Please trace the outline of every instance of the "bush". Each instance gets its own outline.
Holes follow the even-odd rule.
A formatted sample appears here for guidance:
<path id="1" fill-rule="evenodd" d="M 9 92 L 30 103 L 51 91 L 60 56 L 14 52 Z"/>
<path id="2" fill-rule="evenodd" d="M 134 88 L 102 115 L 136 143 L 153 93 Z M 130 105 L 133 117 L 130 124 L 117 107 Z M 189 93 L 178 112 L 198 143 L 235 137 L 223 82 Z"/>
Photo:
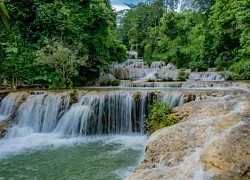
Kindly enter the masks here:
<path id="1" fill-rule="evenodd" d="M 149 135 L 150 134 L 151 134 L 157 130 L 162 128 L 176 124 L 178 122 L 178 118 L 173 114 L 169 114 L 172 112 L 171 111 L 169 103 L 165 102 L 155 102 L 154 104 L 150 106 L 150 112 L 149 117 L 145 122 L 145 128 Z"/>
<path id="2" fill-rule="evenodd" d="M 117 80 L 113 80 L 107 79 L 108 80 L 103 80 L 98 82 L 99 85 L 102 86 L 119 86 L 120 84 L 120 80 L 116 79 Z"/>
<path id="3" fill-rule="evenodd" d="M 188 74 L 183 71 L 180 71 L 178 74 L 178 79 L 181 81 L 186 81 L 187 78 L 188 80 Z"/>
<path id="4" fill-rule="evenodd" d="M 147 80 L 147 82 L 156 82 L 156 80 L 154 79 L 151 79 Z"/>
<path id="5" fill-rule="evenodd" d="M 220 75 L 226 80 L 233 80 L 234 75 L 235 74 L 229 71 L 223 71 L 225 72 L 221 72 Z"/>
<path id="6" fill-rule="evenodd" d="M 173 80 L 173 78 L 165 78 L 161 79 L 161 82 L 172 82 Z"/>
<path id="7" fill-rule="evenodd" d="M 239 61 L 241 62 L 236 63 L 230 67 L 230 70 L 234 72 L 235 74 L 233 76 L 233 80 L 249 80 L 250 78 L 250 61 Z"/>
<path id="8" fill-rule="evenodd" d="M 193 71 L 201 72 L 202 71 L 207 71 L 208 69 L 208 65 L 202 61 L 191 61 L 189 64 L 189 68 Z"/>

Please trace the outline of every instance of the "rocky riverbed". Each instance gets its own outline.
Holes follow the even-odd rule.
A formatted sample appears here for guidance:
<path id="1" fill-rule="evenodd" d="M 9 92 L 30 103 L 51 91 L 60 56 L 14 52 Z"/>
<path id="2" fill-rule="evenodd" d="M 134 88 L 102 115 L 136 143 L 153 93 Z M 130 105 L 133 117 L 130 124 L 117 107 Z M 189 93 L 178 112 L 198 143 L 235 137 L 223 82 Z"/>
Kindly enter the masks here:
<path id="1" fill-rule="evenodd" d="M 162 129 L 154 133 L 150 138 L 146 148 L 146 154 L 144 159 L 140 166 L 136 168 L 133 174 L 127 180 L 144 179 L 142 180 L 161 179 L 181 180 L 185 179 L 204 180 L 208 179 L 219 180 L 241 180 L 250 178 L 250 97 L 248 93 L 241 90 L 229 93 L 211 93 L 196 100 L 182 105 L 172 110 L 181 118 L 181 122 L 173 126 Z"/>

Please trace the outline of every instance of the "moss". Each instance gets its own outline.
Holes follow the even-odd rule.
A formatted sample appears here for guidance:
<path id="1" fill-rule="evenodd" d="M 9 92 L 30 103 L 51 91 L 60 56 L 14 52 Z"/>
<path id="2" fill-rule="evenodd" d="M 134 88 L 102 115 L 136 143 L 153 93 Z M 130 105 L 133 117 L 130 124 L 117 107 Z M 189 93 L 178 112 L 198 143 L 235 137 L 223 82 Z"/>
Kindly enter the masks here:
<path id="1" fill-rule="evenodd" d="M 179 123 L 179 119 L 175 114 L 171 113 L 171 111 L 169 103 L 165 102 L 155 102 L 154 104 L 150 106 L 150 112 L 149 117 L 145 122 L 145 128 L 148 134 L 150 135 L 157 130 L 162 128 L 176 124 L 178 121 Z"/>
<path id="2" fill-rule="evenodd" d="M 141 97 L 141 92 L 140 91 L 136 91 L 133 95 L 135 101 L 138 102 L 140 101 Z"/>
<path id="3" fill-rule="evenodd" d="M 76 89 L 75 89 L 71 91 L 70 92 L 70 107 L 73 103 L 74 104 L 78 102 L 78 93 Z"/>
<path id="4" fill-rule="evenodd" d="M 181 81 L 186 81 L 186 79 L 188 79 L 189 74 L 184 72 L 185 71 L 180 71 L 178 74 L 178 79 Z"/>
<path id="5" fill-rule="evenodd" d="M 102 80 L 97 82 L 97 84 L 99 84 L 101 86 L 119 86 L 120 84 L 120 80 L 118 79 L 113 80 L 109 79 L 105 80 Z"/>

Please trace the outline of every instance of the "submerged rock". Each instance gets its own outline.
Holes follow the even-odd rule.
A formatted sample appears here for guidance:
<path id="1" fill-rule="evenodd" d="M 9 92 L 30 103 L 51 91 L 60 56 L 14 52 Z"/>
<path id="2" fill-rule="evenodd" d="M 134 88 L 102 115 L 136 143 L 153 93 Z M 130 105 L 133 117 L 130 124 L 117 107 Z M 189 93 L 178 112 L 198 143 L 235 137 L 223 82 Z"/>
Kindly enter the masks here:
<path id="1" fill-rule="evenodd" d="M 180 123 L 157 131 L 150 137 L 149 142 L 146 148 L 146 154 L 144 159 L 140 166 L 135 169 L 134 174 L 127 179 L 131 180 L 140 179 L 146 180 L 157 179 L 185 180 L 190 179 L 198 180 L 205 179 L 224 180 L 250 178 L 250 106 L 249 95 L 245 93 L 239 92 L 236 94 L 234 93 L 225 95 L 212 93 L 202 100 L 195 101 L 185 104 L 174 109 L 175 113 L 182 119 Z"/>

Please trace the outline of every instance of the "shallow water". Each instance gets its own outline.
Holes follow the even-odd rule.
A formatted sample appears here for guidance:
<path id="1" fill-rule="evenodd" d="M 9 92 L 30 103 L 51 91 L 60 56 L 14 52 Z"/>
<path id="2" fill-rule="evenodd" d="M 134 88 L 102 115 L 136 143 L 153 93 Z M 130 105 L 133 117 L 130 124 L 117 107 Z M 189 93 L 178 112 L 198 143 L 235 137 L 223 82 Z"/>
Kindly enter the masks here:
<path id="1" fill-rule="evenodd" d="M 29 136 L 19 138 L 4 140 L 0 140 L 0 180 L 8 180 L 45 179 L 73 179 L 96 180 L 116 180 L 123 179 L 130 175 L 135 167 L 140 163 L 144 153 L 144 149 L 147 139 L 145 135 L 136 135 L 138 134 L 128 135 L 100 136 L 85 137 L 70 139 L 62 139 L 56 134 L 33 134 Z"/>

